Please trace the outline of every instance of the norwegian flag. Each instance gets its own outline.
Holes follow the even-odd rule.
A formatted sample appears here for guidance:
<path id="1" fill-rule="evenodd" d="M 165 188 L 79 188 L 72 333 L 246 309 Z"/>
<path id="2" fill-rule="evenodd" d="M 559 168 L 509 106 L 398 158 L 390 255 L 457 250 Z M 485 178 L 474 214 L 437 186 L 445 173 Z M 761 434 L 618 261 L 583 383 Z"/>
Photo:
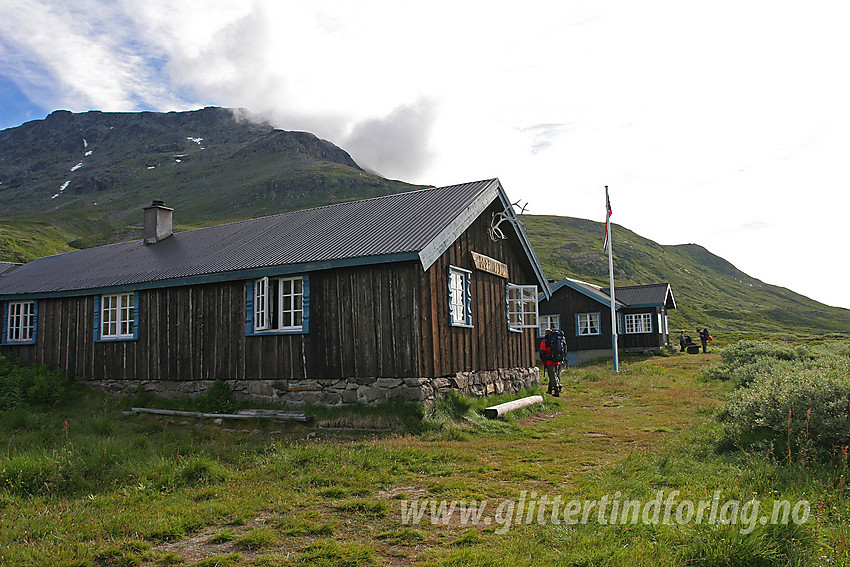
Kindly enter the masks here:
<path id="1" fill-rule="evenodd" d="M 608 188 L 609 187 L 605 186 L 606 192 L 606 221 L 603 248 L 606 251 L 608 251 L 610 244 L 609 229 L 610 231 L 610 218 L 612 211 L 608 194 Z"/>

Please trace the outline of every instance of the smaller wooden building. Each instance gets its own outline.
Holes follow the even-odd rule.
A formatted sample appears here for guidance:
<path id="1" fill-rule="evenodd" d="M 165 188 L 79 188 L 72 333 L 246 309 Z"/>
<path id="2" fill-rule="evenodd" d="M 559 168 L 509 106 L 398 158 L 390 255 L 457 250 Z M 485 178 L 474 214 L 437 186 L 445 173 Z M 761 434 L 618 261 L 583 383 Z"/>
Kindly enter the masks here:
<path id="1" fill-rule="evenodd" d="M 612 356 L 612 338 L 609 289 L 578 280 L 567 278 L 552 285 L 552 296 L 548 299 L 542 298 L 539 304 L 540 316 L 539 338 L 546 328 L 558 328 L 564 331 L 567 342 L 568 364 L 575 365 L 597 358 Z M 677 307 L 669 283 L 659 283 L 648 285 L 615 287 L 615 293 L 619 352 L 634 353 L 658 351 L 669 347 L 669 334 L 668 311 Z"/>

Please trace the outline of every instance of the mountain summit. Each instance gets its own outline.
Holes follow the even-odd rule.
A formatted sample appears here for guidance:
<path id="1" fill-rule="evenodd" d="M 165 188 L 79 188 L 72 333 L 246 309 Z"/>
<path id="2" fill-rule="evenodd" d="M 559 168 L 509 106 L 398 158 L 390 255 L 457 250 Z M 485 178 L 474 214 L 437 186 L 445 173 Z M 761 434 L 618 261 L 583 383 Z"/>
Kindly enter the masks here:
<path id="1" fill-rule="evenodd" d="M 309 133 L 279 130 L 266 123 L 250 121 L 247 111 L 209 107 L 197 111 L 160 113 L 152 112 L 116 113 L 55 111 L 45 118 L 0 131 L 0 201 L 6 214 L 30 213 L 79 212 L 88 220 L 103 220 L 114 228 L 135 223 L 139 204 L 161 198 L 180 210 L 180 222 L 198 223 L 227 218 L 242 218 L 356 198 L 382 195 L 416 188 L 401 182 L 387 180 L 362 170 L 346 151 Z"/>

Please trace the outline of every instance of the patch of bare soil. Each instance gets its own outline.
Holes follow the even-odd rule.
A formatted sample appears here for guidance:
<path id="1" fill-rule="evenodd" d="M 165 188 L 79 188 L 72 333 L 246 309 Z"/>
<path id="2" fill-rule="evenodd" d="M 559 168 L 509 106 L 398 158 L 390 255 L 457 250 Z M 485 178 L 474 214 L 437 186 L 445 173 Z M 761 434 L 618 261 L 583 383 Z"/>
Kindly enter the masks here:
<path id="1" fill-rule="evenodd" d="M 259 556 L 258 552 L 245 549 L 232 541 L 217 543 L 213 543 L 209 540 L 224 529 L 222 526 L 211 526 L 201 532 L 175 542 L 164 543 L 155 549 L 164 553 L 172 553 L 180 557 L 188 565 L 213 556 L 224 556 L 232 554 L 237 554 L 247 561 Z M 244 533 L 265 525 L 267 519 L 263 517 L 258 517 L 243 525 L 230 527 L 236 540 Z"/>
<path id="2" fill-rule="evenodd" d="M 536 414 L 528 417 L 518 422 L 520 426 L 521 425 L 531 425 L 549 420 L 557 417 L 563 414 L 563 412 L 557 411 L 552 413 Z"/>

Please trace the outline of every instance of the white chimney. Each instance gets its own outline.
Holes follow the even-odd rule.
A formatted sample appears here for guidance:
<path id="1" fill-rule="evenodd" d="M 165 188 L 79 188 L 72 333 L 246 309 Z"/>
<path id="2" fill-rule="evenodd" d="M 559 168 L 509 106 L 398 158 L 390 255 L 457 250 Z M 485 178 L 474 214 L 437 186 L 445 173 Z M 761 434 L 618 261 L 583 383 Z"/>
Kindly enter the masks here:
<path id="1" fill-rule="evenodd" d="M 153 200 L 150 206 L 144 208 L 144 242 L 146 245 L 155 243 L 172 235 L 172 217 L 173 209 L 165 206 L 164 201 L 158 200 Z"/>

